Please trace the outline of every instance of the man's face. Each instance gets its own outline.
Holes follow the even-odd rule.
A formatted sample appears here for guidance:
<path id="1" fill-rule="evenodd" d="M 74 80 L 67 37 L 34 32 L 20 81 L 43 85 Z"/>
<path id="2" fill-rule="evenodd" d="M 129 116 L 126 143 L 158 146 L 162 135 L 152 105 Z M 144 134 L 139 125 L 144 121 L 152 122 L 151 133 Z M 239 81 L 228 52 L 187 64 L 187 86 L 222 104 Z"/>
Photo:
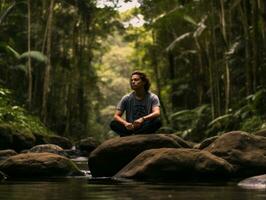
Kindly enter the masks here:
<path id="1" fill-rule="evenodd" d="M 141 88 L 142 88 L 144 87 L 144 83 L 141 79 L 139 75 L 135 74 L 133 76 L 132 74 L 131 81 L 131 88 L 134 90 Z"/>

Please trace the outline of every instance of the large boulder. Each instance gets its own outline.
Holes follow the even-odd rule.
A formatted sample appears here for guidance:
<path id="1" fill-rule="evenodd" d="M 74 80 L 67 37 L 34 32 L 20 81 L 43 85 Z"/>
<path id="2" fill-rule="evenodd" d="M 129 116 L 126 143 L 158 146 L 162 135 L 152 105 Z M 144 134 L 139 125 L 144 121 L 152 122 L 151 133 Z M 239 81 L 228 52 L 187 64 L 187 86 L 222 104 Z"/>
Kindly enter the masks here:
<path id="1" fill-rule="evenodd" d="M 205 149 L 213 154 L 226 160 L 230 163 L 233 164 L 236 170 L 236 176 L 242 176 L 246 177 L 249 176 L 253 176 L 266 173 L 266 138 L 264 137 L 256 136 L 249 134 L 245 132 L 237 131 L 232 131 L 234 132 L 229 132 L 222 135 L 218 138 L 211 144 L 207 147 Z"/>
<path id="2" fill-rule="evenodd" d="M 43 144 L 47 144 L 49 142 L 47 142 L 49 137 L 50 137 L 48 134 L 39 132 L 33 132 L 34 137 L 36 138 L 35 145 Z"/>
<path id="3" fill-rule="evenodd" d="M 11 149 L 8 149 L 4 150 L 0 150 L 0 160 L 4 160 L 12 156 L 17 155 L 17 152 Z"/>
<path id="4" fill-rule="evenodd" d="M 35 138 L 32 133 L 28 130 L 21 131 L 16 129 L 16 130 L 13 131 L 13 146 L 12 144 L 13 149 L 19 152 L 25 149 L 28 149 L 34 146 L 35 144 Z"/>
<path id="5" fill-rule="evenodd" d="M 88 161 L 89 168 L 91 172 L 94 177 L 110 177 L 114 175 L 140 153 L 146 150 L 151 149 L 162 148 L 166 147 L 171 148 L 180 148 L 182 147 L 187 148 L 191 147 L 183 140 L 176 135 L 168 134 L 148 134 L 146 135 L 136 135 L 124 137 L 119 137 L 108 140 L 103 143 L 94 150 L 90 155 Z"/>
<path id="6" fill-rule="evenodd" d="M 81 154 L 79 150 L 69 149 L 64 149 L 57 145 L 53 144 L 39 144 L 41 145 L 37 145 L 28 150 L 23 151 L 24 153 L 28 152 L 35 153 L 40 153 L 47 152 L 56 154 L 64 156 L 70 158 L 75 158 L 81 156 Z"/>
<path id="7" fill-rule="evenodd" d="M 261 175 L 248 178 L 243 180 L 238 183 L 238 186 L 248 189 L 266 189 L 266 174 L 262 175 Z"/>
<path id="8" fill-rule="evenodd" d="M 36 153 L 43 153 L 45 152 L 50 153 L 54 153 L 59 155 L 64 156 L 71 159 L 82 156 L 81 155 L 81 152 L 79 150 L 75 149 L 64 149 L 61 147 L 55 144 L 40 144 L 30 148 L 32 149 L 22 151 L 21 153 L 29 153 L 27 152 Z"/>
<path id="9" fill-rule="evenodd" d="M 83 174 L 73 162 L 69 159 L 63 156 L 58 155 L 50 153 L 23 153 L 25 154 L 20 154 L 10 157 L 6 160 L 0 163 L 0 170 L 5 173 L 8 177 L 15 178 L 29 178 L 48 177 L 71 176 L 78 176 Z"/>
<path id="10" fill-rule="evenodd" d="M 216 156 L 206 151 L 202 151 L 195 149 L 186 149 L 163 148 L 159 149 L 153 149 L 144 151 L 140 154 L 126 166 L 114 176 L 116 177 L 123 178 L 140 179 L 144 180 L 151 179 L 180 180 L 210 179 L 215 180 L 219 180 L 229 178 L 233 170 L 233 168 L 228 162 L 223 159 Z"/>

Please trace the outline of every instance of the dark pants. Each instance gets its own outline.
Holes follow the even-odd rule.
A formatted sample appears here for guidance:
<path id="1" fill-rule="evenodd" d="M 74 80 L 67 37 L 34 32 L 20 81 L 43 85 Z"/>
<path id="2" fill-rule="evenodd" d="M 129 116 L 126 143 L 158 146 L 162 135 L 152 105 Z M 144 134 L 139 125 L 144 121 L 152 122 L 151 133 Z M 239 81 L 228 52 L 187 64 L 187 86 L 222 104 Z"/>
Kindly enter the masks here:
<path id="1" fill-rule="evenodd" d="M 148 134 L 153 133 L 160 128 L 162 124 L 161 125 L 161 120 L 158 118 L 157 118 L 150 121 L 145 121 L 142 125 L 142 126 L 137 129 L 132 131 L 133 130 L 127 130 L 125 126 L 114 120 L 110 122 L 110 128 L 115 132 L 121 136 L 127 136 L 135 134 Z"/>

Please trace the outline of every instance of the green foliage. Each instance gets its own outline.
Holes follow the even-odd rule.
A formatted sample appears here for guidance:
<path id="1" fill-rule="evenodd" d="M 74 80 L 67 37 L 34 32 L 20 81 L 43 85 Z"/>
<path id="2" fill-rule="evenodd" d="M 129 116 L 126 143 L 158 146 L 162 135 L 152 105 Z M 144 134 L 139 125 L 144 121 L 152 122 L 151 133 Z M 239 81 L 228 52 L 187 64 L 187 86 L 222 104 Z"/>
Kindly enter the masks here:
<path id="1" fill-rule="evenodd" d="M 251 96 L 252 104 L 255 111 L 260 115 L 266 115 L 266 89 L 262 89 L 258 91 L 253 95 Z"/>
<path id="2" fill-rule="evenodd" d="M 49 135 L 53 134 L 50 130 L 45 127 L 40 121 L 38 117 L 31 115 L 22 107 L 16 104 L 15 100 L 13 98 L 12 93 L 10 90 L 0 86 L 0 123 L 7 124 L 9 124 L 19 129 L 28 130 L 32 131 L 31 132 L 40 134 Z"/>
<path id="3" fill-rule="evenodd" d="M 193 121 L 195 124 L 197 117 L 197 115 L 195 111 L 191 110 L 182 110 L 180 111 L 175 113 L 170 116 L 170 119 L 172 123 L 172 125 L 176 130 L 180 130 L 183 131 L 189 129 L 193 127 Z"/>
<path id="4" fill-rule="evenodd" d="M 68 0 L 64 1 L 55 1 L 51 38 L 45 33 L 50 1 L 31 1 L 31 49 L 39 50 L 28 52 L 27 37 L 27 6 L 25 1 L 2 1 L 0 9 L 0 81 L 16 90 L 16 94 L 25 102 L 27 91 L 27 70 L 26 61 L 29 55 L 32 59 L 32 110 L 36 113 L 42 113 L 43 82 L 45 74 L 44 68 L 38 66 L 47 63 L 47 57 L 40 52 L 46 52 L 48 39 L 51 39 L 52 46 L 51 53 L 50 89 L 48 95 L 47 125 L 62 135 L 84 137 L 88 134 L 98 135 L 98 131 L 107 130 L 108 122 L 112 116 L 112 109 L 122 95 L 129 91 L 128 82 L 128 76 L 132 70 L 139 69 L 148 72 L 164 105 L 166 112 L 177 112 L 171 115 L 171 123 L 175 129 L 183 132 L 183 136 L 196 140 L 223 132 L 242 128 L 248 130 L 256 129 L 265 120 L 266 106 L 266 93 L 264 89 L 258 91 L 258 86 L 266 89 L 265 44 L 263 10 L 266 6 L 265 1 L 215 1 L 143 0 L 139 1 L 140 7 L 119 15 L 112 6 L 101 8 L 96 6 L 97 1 L 81 0 Z M 13 103 L 6 90 L 0 90 L 1 120 L 25 127 L 37 127 L 39 123 L 37 119 L 26 116 L 27 111 Z M 140 14 L 144 16 L 145 26 L 138 28 L 130 27 L 125 31 L 125 23 Z M 243 100 L 247 94 L 252 94 L 247 99 Z M 107 0 L 115 5 L 117 1 Z M 122 39 L 124 33 L 127 41 Z M 204 105 L 195 109 L 196 105 Z"/>
<path id="5" fill-rule="evenodd" d="M 47 61 L 47 56 L 42 53 L 43 52 L 37 51 L 31 51 L 25 52 L 21 54 L 15 50 L 15 49 L 8 45 L 4 45 L 4 43 L 2 43 L 2 48 L 4 48 L 10 53 L 18 60 L 24 60 L 24 61 L 30 57 L 35 60 L 39 62 L 46 63 Z"/>
<path id="6" fill-rule="evenodd" d="M 100 102 L 105 103 L 101 97 L 100 87 L 102 83 L 108 85 L 111 79 L 102 81 L 96 72 L 97 64 L 105 50 L 104 42 L 108 35 L 114 30 L 118 30 L 122 33 L 123 27 L 118 16 L 118 12 L 111 7 L 100 8 L 96 6 L 97 1 L 79 0 L 67 0 L 65 1 L 54 1 L 54 9 L 50 9 L 51 1 L 31 1 L 31 20 L 30 25 L 31 33 L 30 37 L 31 43 L 31 49 L 35 51 L 29 51 L 28 42 L 28 23 L 27 2 L 23 5 L 15 1 L 15 9 L 9 11 L 8 18 L 5 10 L 14 6 L 12 1 L 4 1 L 0 3 L 0 82 L 9 88 L 13 89 L 17 98 L 21 104 L 29 104 L 27 100 L 31 100 L 30 111 L 40 116 L 44 124 L 58 134 L 75 139 L 99 134 L 99 125 L 101 125 L 99 118 L 100 108 Z M 26 115 L 27 111 L 20 107 L 14 107 L 15 104 L 6 104 L 1 108 L 1 120 L 21 126 L 26 127 L 32 127 L 39 129 L 43 127 L 37 118 Z M 113 74 L 119 73 L 129 66 L 126 61 L 128 58 L 126 54 L 121 61 L 120 65 L 125 67 L 121 71 L 117 71 Z M 120 85 L 124 86 L 125 79 L 114 81 L 114 85 L 119 93 Z M 116 54 L 114 50 L 110 58 L 110 63 L 121 57 L 121 54 Z M 27 63 L 29 55 L 31 59 L 31 71 L 29 74 Z M 53 12 L 51 27 L 48 21 L 50 12 Z M 51 70 L 47 74 L 45 70 L 48 68 L 43 66 L 49 63 Z M 107 90 L 106 96 L 112 97 L 110 86 Z M 49 51 L 48 44 L 51 40 L 51 50 Z M 125 45 L 122 54 L 128 50 Z M 32 84 L 32 91 L 28 91 L 30 84 Z M 46 96 L 44 88 L 49 88 Z M 113 64 L 108 71 L 112 71 Z M 47 101 L 42 100 L 47 96 Z M 47 31 L 51 28 L 51 34 Z M 33 81 L 28 80 L 31 76 Z M 48 83 L 45 82 L 49 79 Z"/>
<path id="7" fill-rule="evenodd" d="M 30 57 L 35 60 L 39 62 L 41 62 L 46 63 L 47 61 L 47 56 L 45 56 L 42 52 L 36 51 L 29 51 L 31 52 L 26 52 L 21 54 L 19 57 L 19 59 L 24 59 Z"/>
<path id="8" fill-rule="evenodd" d="M 232 114 L 227 114 L 220 116 L 213 120 L 209 123 L 205 133 L 206 137 L 210 137 L 213 136 L 226 132 L 234 130 L 238 130 L 239 123 L 237 118 Z"/>
<path id="9" fill-rule="evenodd" d="M 240 129 L 247 132 L 251 133 L 257 131 L 261 129 L 264 122 L 264 120 L 259 116 L 253 116 L 249 118 L 248 118 L 241 123 L 240 125 Z"/>
<path id="10" fill-rule="evenodd" d="M 201 106 L 195 109 L 187 110 L 182 110 L 171 115 L 172 126 L 177 130 L 179 135 L 187 139 L 194 141 L 199 141 L 206 138 L 222 134 L 223 133 L 232 131 L 239 130 L 252 133 L 261 129 L 265 127 L 266 117 L 264 109 L 265 103 L 265 90 L 262 89 L 255 93 L 247 97 L 242 101 L 240 101 L 240 105 L 233 110 L 228 114 L 222 115 L 212 120 L 210 116 L 210 108 L 205 106 Z"/>
<path id="11" fill-rule="evenodd" d="M 240 119 L 240 120 L 244 120 L 250 117 L 255 114 L 252 104 L 245 104 L 245 105 L 239 108 L 234 112 L 234 116 Z"/>
<path id="12" fill-rule="evenodd" d="M 175 113 L 170 116 L 171 120 L 172 127 L 180 133 L 181 131 L 181 136 L 186 139 L 194 141 L 199 141 L 206 137 L 205 132 L 206 128 L 207 130 L 208 123 L 210 120 L 210 109 L 209 105 L 203 105 L 191 110 L 183 110 Z"/>

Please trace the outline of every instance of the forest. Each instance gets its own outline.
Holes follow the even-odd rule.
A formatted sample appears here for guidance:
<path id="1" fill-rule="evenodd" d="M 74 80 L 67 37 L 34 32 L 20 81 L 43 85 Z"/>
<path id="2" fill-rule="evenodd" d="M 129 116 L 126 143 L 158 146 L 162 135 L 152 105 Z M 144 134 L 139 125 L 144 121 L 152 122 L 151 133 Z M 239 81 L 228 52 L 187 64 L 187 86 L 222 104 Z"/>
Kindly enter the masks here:
<path id="1" fill-rule="evenodd" d="M 262 74 L 266 74 L 266 1 L 259 0 L 138 0 L 138 6 L 122 12 L 118 10 L 118 0 L 106 0 L 106 5 L 101 5 L 95 0 L 3 0 L 0 3 L 0 124 L 8 123 L 21 128 L 28 128 L 37 131 L 51 132 L 75 140 L 90 136 L 102 140 L 115 136 L 108 127 L 117 103 L 122 96 L 130 91 L 129 76 L 133 70 L 141 70 L 148 74 L 152 82 L 151 90 L 160 97 L 163 123 L 162 131 L 174 133 L 187 139 L 197 141 L 229 131 L 240 130 L 252 133 L 266 128 L 266 77 Z M 143 20 L 143 25 L 134 26 L 133 19 Z"/>

